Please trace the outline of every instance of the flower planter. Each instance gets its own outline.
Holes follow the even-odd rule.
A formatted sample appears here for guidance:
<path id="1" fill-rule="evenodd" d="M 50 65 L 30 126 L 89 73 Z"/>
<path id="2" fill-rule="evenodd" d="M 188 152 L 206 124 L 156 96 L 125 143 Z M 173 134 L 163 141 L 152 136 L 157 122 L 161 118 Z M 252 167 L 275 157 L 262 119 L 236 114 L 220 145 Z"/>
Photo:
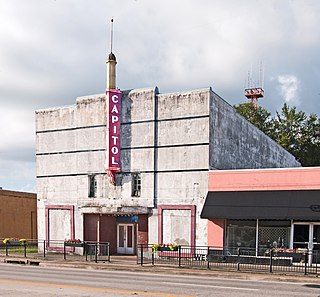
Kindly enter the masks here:
<path id="1" fill-rule="evenodd" d="M 296 252 L 286 252 L 283 251 L 279 252 L 275 252 L 273 256 L 276 257 L 292 258 L 292 261 L 295 262 L 300 262 L 304 260 L 305 258 L 305 257 L 304 253 Z"/>
<path id="2" fill-rule="evenodd" d="M 19 246 L 24 245 L 24 242 L 20 242 L 19 240 L 8 240 L 6 243 L 6 245 L 11 246 Z"/>
<path id="3" fill-rule="evenodd" d="M 177 246 L 175 247 L 171 247 L 173 248 L 167 247 L 158 247 L 158 251 L 178 251 L 178 247 Z"/>
<path id="4" fill-rule="evenodd" d="M 84 243 L 78 242 L 65 242 L 64 244 L 65 246 L 74 247 L 83 247 L 84 245 Z"/>
<path id="5" fill-rule="evenodd" d="M 276 252 L 272 255 L 275 257 L 293 257 L 293 253 L 291 252 L 286 252 L 280 251 L 282 252 Z"/>

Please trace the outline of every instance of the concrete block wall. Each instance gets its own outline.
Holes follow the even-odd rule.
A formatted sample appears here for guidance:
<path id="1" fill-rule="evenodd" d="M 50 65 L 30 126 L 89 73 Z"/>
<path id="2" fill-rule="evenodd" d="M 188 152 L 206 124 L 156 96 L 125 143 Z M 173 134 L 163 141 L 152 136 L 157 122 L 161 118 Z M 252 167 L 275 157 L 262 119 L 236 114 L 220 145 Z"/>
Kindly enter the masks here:
<path id="1" fill-rule="evenodd" d="M 158 185 L 157 200 L 157 205 L 195 205 L 196 209 L 195 222 L 195 245 L 205 245 L 206 241 L 204 237 L 206 230 L 206 221 L 200 219 L 200 214 L 207 191 L 207 178 L 209 159 L 209 89 L 203 89 L 180 93 L 162 94 L 157 95 L 158 121 L 157 176 Z M 179 244 L 191 244 L 190 240 L 189 227 L 191 218 L 185 220 L 180 216 L 187 215 L 189 211 L 176 209 L 178 210 L 172 210 L 164 211 L 163 216 L 166 212 L 170 213 L 172 222 L 177 222 L 170 226 L 165 226 L 168 218 L 163 221 L 163 230 L 166 234 L 163 235 L 163 240 L 175 240 Z M 183 225 L 186 232 L 176 232 L 174 231 Z M 158 238 L 154 241 L 154 236 L 150 235 L 150 242 L 157 242 Z M 181 222 L 181 226 L 176 223 Z"/>
<path id="2" fill-rule="evenodd" d="M 75 203 L 79 197 L 88 197 L 88 174 L 94 173 L 99 174 L 105 174 L 106 135 L 105 96 L 99 95 L 78 98 L 75 106 L 42 110 L 36 111 L 36 124 L 37 184 L 39 199 L 49 199 L 53 203 Z"/>
<path id="3" fill-rule="evenodd" d="M 159 174 L 169 171 L 178 172 L 185 170 L 197 171 L 198 170 L 208 170 L 209 136 L 209 93 L 207 88 L 203 90 L 197 90 L 183 93 L 161 94 L 157 95 L 158 115 L 158 142 L 157 163 Z"/>
<path id="4" fill-rule="evenodd" d="M 291 167 L 298 167 L 302 165 L 288 152 L 239 114 L 237 113 L 235 109 L 215 93 L 210 90 L 210 169 L 227 169 L 268 168 Z"/>
<path id="5" fill-rule="evenodd" d="M 124 91 L 122 95 L 121 120 L 121 173 L 119 174 L 120 182 L 120 186 L 115 187 L 114 197 L 117 202 L 118 207 L 125 206 L 137 207 L 140 206 L 154 208 L 154 180 L 153 176 L 154 166 L 154 148 L 155 142 L 154 138 L 155 120 L 155 99 L 158 92 L 158 88 L 147 88 L 145 89 L 137 89 L 129 91 Z M 140 197 L 131 197 L 131 173 L 139 172 L 141 175 L 142 188 Z"/>
<path id="6" fill-rule="evenodd" d="M 75 223 L 76 237 L 80 239 L 83 233 L 82 213 L 112 213 L 122 209 L 149 209 L 149 243 L 157 242 L 158 226 L 157 205 L 195 205 L 196 209 L 195 239 L 197 245 L 207 245 L 207 221 L 199 218 L 208 188 L 208 169 L 254 168 L 300 166 L 293 157 L 242 117 L 228 104 L 210 89 L 197 90 L 180 93 L 160 94 L 157 88 L 124 91 L 122 95 L 121 126 L 121 173 L 116 175 L 116 186 L 110 185 L 106 173 L 106 156 L 108 151 L 107 130 L 107 106 L 104 94 L 77 98 L 75 106 L 36 111 L 37 139 L 37 184 L 39 200 L 38 208 L 39 222 L 44 226 L 44 212 L 46 204 L 71 204 L 75 206 Z M 141 172 L 141 197 L 131 197 L 131 176 L 132 172 Z M 89 174 L 96 174 L 97 182 L 97 198 L 88 198 Z M 39 227 L 42 235 L 45 227 Z"/>
<path id="7" fill-rule="evenodd" d="M 81 215 L 81 211 L 82 205 L 88 205 L 89 174 L 97 174 L 98 192 L 96 199 L 101 198 L 105 193 L 103 185 L 105 177 L 106 133 L 106 107 L 104 95 L 97 95 L 77 98 L 75 106 L 42 110 L 36 111 L 36 129 L 37 135 L 36 139 L 37 167 L 38 215 L 38 226 L 39 238 L 46 239 L 45 207 L 49 205 L 73 205 L 75 218 L 74 224 L 75 234 L 75 238 L 82 238 L 83 225 Z M 59 236 L 63 233 L 65 233 L 62 239 L 69 236 L 70 230 L 70 226 L 66 223 L 67 229 L 57 233 L 51 230 L 51 240 L 55 236 Z M 63 221 L 63 215 L 69 211 L 58 210 L 51 212 L 57 215 L 57 221 Z M 52 221 L 49 227 L 54 228 L 54 222 Z"/>
<path id="8" fill-rule="evenodd" d="M 123 148 L 122 153 L 122 173 L 116 177 L 121 182 L 114 186 L 110 185 L 106 172 L 106 156 L 108 149 L 106 119 L 107 121 L 107 108 L 106 99 L 104 94 L 76 98 L 76 106 L 40 110 L 36 112 L 37 150 L 37 186 L 39 197 L 38 211 L 39 215 L 39 230 L 40 236 L 44 237 L 45 231 L 45 205 L 75 205 L 75 229 L 77 239 L 82 237 L 82 213 L 112 213 L 123 207 L 153 207 L 153 173 L 149 173 L 153 168 L 153 160 L 154 102 L 156 89 L 143 89 L 123 93 L 122 105 L 122 135 L 121 144 Z M 142 179 L 146 185 L 140 197 L 131 197 L 131 173 L 137 171 L 142 172 Z M 97 181 L 97 198 L 88 198 L 89 180 L 89 174 L 95 174 Z M 143 149 L 138 147 L 148 147 Z"/>

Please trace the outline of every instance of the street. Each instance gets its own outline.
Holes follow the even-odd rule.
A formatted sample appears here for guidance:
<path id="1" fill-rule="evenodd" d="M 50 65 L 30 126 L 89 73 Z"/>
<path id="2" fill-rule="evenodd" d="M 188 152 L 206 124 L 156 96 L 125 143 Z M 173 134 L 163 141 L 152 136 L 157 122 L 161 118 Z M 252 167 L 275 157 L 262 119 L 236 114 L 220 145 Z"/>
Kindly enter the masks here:
<path id="1" fill-rule="evenodd" d="M 208 296 L 231 297 L 235 296 L 239 297 L 244 296 L 279 296 L 283 297 L 288 296 L 311 296 L 316 297 L 320 296 L 320 284 L 288 282 L 260 281 L 202 276 L 169 274 L 171 273 L 163 274 L 156 273 L 115 271 L 66 268 L 37 267 L 20 265 L 0 264 L 0 296 L 21 296 L 25 295 L 40 296 L 119 296 L 145 296 L 158 297 Z"/>

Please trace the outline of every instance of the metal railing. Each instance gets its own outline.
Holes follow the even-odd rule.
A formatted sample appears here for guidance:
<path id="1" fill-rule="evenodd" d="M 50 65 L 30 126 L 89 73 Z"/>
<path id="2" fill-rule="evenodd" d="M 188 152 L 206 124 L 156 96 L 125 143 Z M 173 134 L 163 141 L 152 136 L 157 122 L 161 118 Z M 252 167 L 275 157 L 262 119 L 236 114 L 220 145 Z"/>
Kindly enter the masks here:
<path id="1" fill-rule="evenodd" d="M 110 246 L 109 242 L 95 242 L 91 241 L 79 242 L 68 242 L 61 240 L 26 240 L 22 242 L 16 241 L 9 241 L 5 243 L 0 238 L 0 254 L 7 257 L 41 259 L 44 258 L 49 259 L 62 259 L 66 260 L 68 255 L 72 255 L 72 260 L 77 261 L 94 261 L 96 262 L 101 261 L 105 262 L 106 261 L 110 262 Z"/>
<path id="2" fill-rule="evenodd" d="M 252 270 L 257 270 L 267 272 L 303 273 L 304 274 L 318 274 L 320 269 L 320 251 L 313 251 L 309 250 L 299 251 L 279 251 L 279 249 L 269 249 L 264 251 L 264 253 L 255 249 L 245 248 L 232 248 L 224 249 L 217 247 L 201 247 L 177 246 L 176 250 L 155 250 L 152 245 L 138 245 L 137 264 L 144 265 L 148 264 L 196 268 L 219 269 L 243 271 Z"/>
<path id="3" fill-rule="evenodd" d="M 84 248 L 85 258 L 86 256 L 86 261 L 90 260 L 91 261 L 95 261 L 96 263 L 99 261 L 105 262 L 106 261 L 110 262 L 110 246 L 109 242 L 104 242 L 106 243 L 100 242 L 85 242 Z"/>
<path id="4" fill-rule="evenodd" d="M 272 249 L 259 250 L 247 248 L 231 248 L 225 249 L 218 247 L 196 246 L 178 246 L 173 248 L 163 247 L 159 247 L 156 251 L 151 244 L 147 245 L 138 244 L 137 249 L 137 264 L 142 265 L 150 264 L 155 265 L 209 269 L 223 269 L 232 271 L 260 271 L 269 273 L 273 272 L 286 273 L 296 273 L 308 275 L 313 274 L 318 276 L 320 268 L 320 251 L 316 250 L 298 250 L 294 251 L 290 250 Z M 23 242 L 14 241 L 5 243 L 0 238 L 0 255 L 13 258 L 22 258 L 35 259 L 60 260 L 84 261 L 105 262 L 110 262 L 110 244 L 107 242 L 68 242 L 56 240 L 27 240 Z"/>

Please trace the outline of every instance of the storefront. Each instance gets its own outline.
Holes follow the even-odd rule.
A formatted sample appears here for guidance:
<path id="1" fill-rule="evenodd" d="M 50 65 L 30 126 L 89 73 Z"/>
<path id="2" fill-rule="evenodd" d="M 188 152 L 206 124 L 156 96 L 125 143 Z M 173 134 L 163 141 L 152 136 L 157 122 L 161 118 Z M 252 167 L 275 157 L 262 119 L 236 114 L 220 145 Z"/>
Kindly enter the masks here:
<path id="1" fill-rule="evenodd" d="M 213 171 L 209 173 L 209 191 L 201 214 L 202 218 L 208 219 L 208 245 L 227 249 L 234 254 L 238 248 L 250 249 L 257 255 L 264 255 L 266 251 L 273 247 L 282 250 L 307 250 L 316 255 L 320 248 L 320 168 L 298 168 L 296 169 L 280 169 L 221 171 Z M 316 261 L 314 256 L 312 262 Z"/>
<path id="2" fill-rule="evenodd" d="M 137 242 L 143 243 L 147 243 L 148 229 L 148 215 L 146 214 L 133 215 L 127 214 L 84 214 L 84 241 L 110 242 L 110 254 L 135 254 L 136 250 Z"/>

